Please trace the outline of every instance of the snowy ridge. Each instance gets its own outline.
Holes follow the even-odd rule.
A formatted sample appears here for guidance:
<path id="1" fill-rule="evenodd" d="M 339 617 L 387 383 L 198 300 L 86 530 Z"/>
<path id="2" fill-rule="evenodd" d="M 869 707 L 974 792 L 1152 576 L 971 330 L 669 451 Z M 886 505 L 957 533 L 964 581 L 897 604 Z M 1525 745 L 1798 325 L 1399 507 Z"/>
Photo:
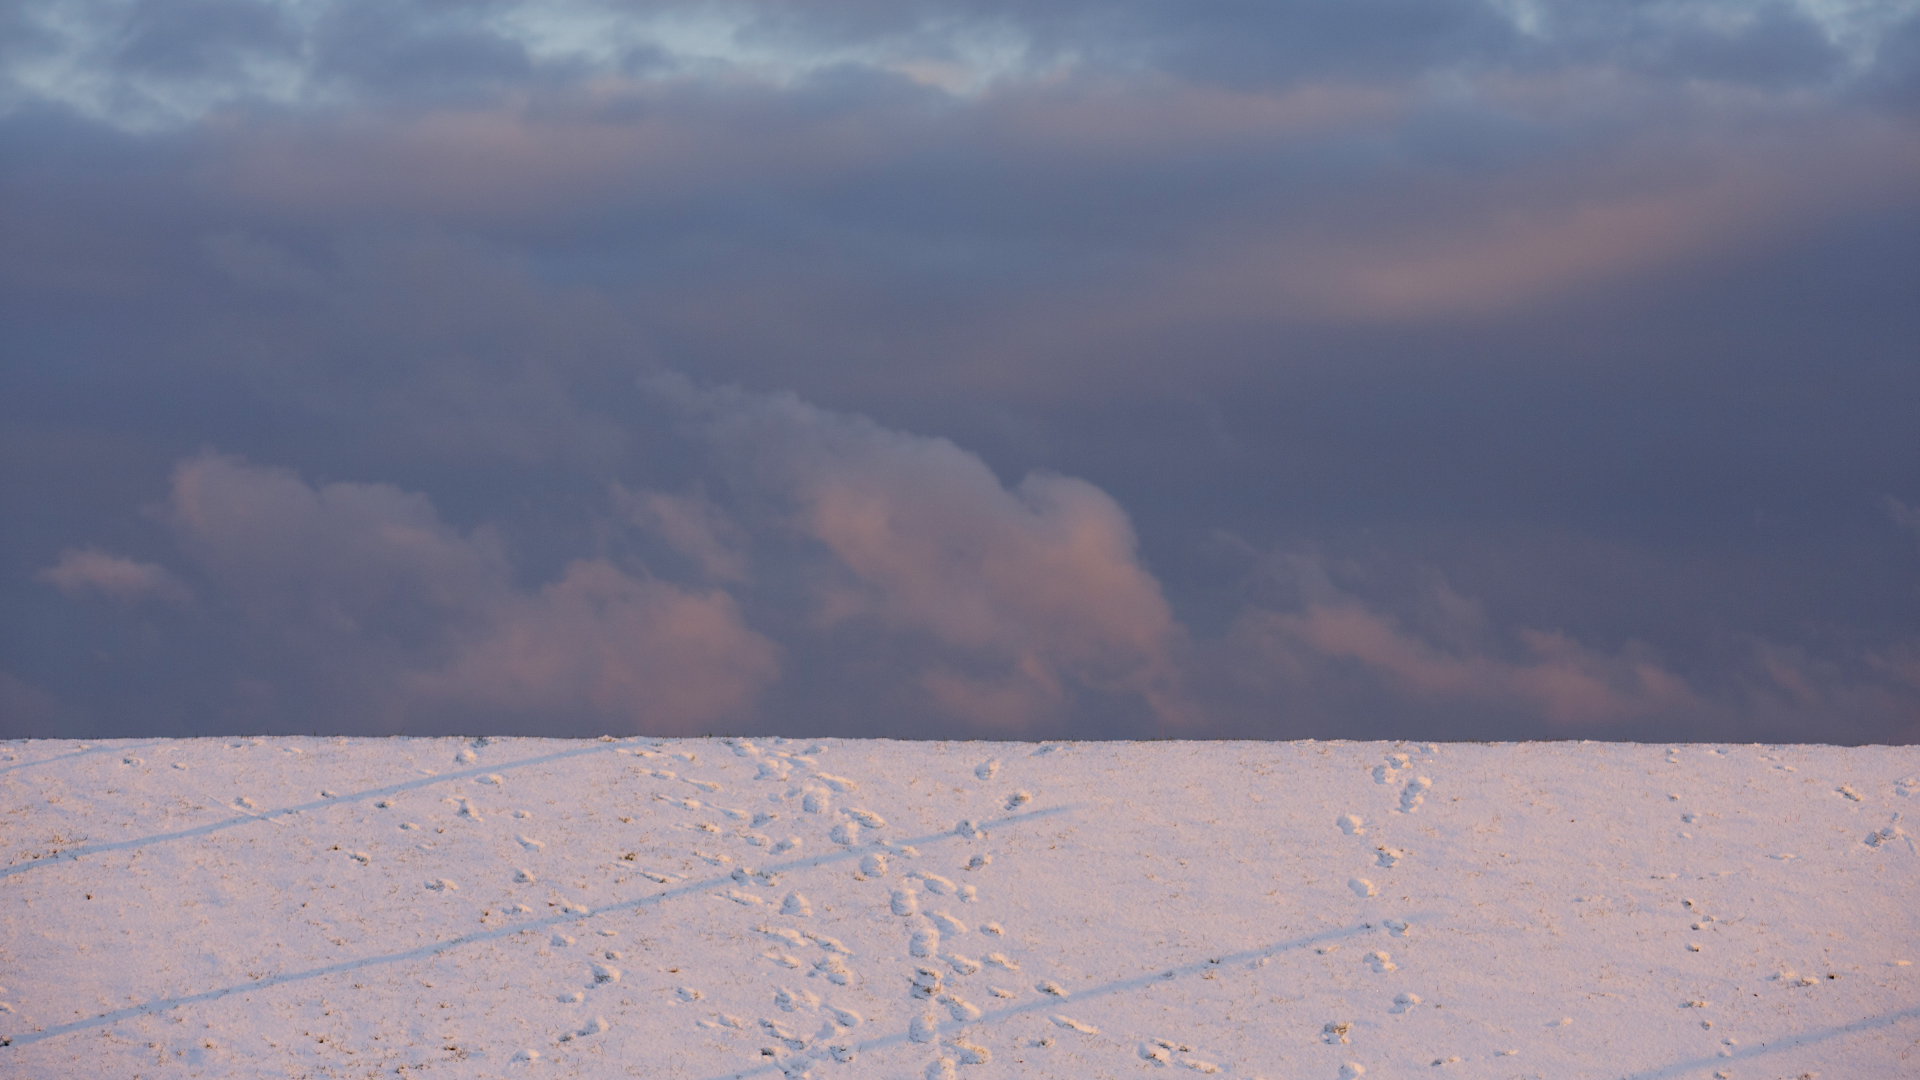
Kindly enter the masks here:
<path id="1" fill-rule="evenodd" d="M 1920 858 L 1902 815 L 1920 802 L 1920 752 L 1912 748 L 1296 743 L 991 744 L 816 740 L 234 739 L 1 745 L 0 1075 L 494 1075 L 740 1077 L 1150 1076 L 1169 1068 L 1225 1077 L 1555 1076 L 1668 1077 L 1898 1076 L 1920 1061 L 1920 993 L 1910 961 L 1920 936 Z"/>

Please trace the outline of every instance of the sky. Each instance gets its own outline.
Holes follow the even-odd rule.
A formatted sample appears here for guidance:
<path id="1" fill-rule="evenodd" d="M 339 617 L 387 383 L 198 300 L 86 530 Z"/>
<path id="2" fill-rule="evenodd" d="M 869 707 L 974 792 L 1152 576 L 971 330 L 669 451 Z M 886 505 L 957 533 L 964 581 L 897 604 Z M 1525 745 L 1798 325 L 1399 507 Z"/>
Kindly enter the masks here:
<path id="1" fill-rule="evenodd" d="M 914 738 L 1354 738 L 1916 743 L 1920 727 L 1920 2 L 1311 1 L 1291 3 L 714 3 L 17 0 L 0 10 L 0 738 L 248 734 L 768 734 Z"/>

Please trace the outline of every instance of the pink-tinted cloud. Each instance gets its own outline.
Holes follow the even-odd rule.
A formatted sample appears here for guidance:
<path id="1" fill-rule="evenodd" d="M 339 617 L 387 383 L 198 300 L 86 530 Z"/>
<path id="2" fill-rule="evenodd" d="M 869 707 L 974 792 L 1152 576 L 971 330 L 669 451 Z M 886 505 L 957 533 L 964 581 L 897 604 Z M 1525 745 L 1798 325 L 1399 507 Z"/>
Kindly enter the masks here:
<path id="1" fill-rule="evenodd" d="M 612 490 L 613 505 L 635 527 L 658 536 L 683 555 L 695 562 L 714 581 L 743 582 L 751 577 L 744 530 L 719 507 L 702 495 L 682 496 L 659 492 L 631 492 L 616 483 Z"/>
<path id="2" fill-rule="evenodd" d="M 256 467 L 234 458 L 207 455 L 183 463 L 174 474 L 173 521 L 183 546 L 261 633 L 313 658 L 321 681 L 396 725 L 461 709 L 491 715 L 584 717 L 622 731 L 690 732 L 747 715 L 759 693 L 778 675 L 778 648 L 743 625 L 732 600 L 723 593 L 692 591 L 596 560 L 575 561 L 559 580 L 531 591 L 518 586 L 503 543 L 486 528 L 463 533 L 442 521 L 428 499 L 385 484 L 332 483 L 314 487 L 287 470 Z"/>
<path id="3" fill-rule="evenodd" d="M 54 586 L 69 597 L 99 596 L 127 602 L 154 599 L 179 604 L 192 600 L 191 591 L 173 574 L 159 565 L 139 562 L 90 548 L 64 550 L 55 565 L 39 571 L 34 578 Z"/>
<path id="4" fill-rule="evenodd" d="M 806 405 L 793 398 L 718 394 L 703 402 L 714 413 L 716 435 L 734 454 L 744 453 L 765 484 L 791 506 L 790 526 L 826 547 L 839 572 L 821 577 L 815 589 L 818 625 L 864 624 L 935 642 L 935 654 L 917 677 L 926 694 L 944 710 L 986 730 L 1013 733 L 1064 714 L 1080 689 L 1138 698 L 1167 723 L 1183 717 L 1176 658 L 1183 636 L 1153 576 L 1140 563 L 1128 517 L 1108 495 L 1084 481 L 1038 472 L 1007 489 L 979 457 L 943 439 L 916 437 Z"/>
<path id="5" fill-rule="evenodd" d="M 437 670 L 411 673 L 406 685 L 423 702 L 515 713 L 561 710 L 585 711 L 631 730 L 662 734 L 702 734 L 750 715 L 761 690 L 778 678 L 780 649 L 742 624 L 734 599 L 722 591 L 693 592 L 658 580 L 633 578 L 601 559 L 571 563 L 562 579 L 533 594 L 512 594 L 490 612 L 491 619 L 478 636 L 460 643 L 451 659 Z"/>
<path id="6" fill-rule="evenodd" d="M 1522 628 L 1513 634 L 1513 649 L 1499 650 L 1481 626 L 1453 636 L 1442 626 L 1418 631 L 1323 582 L 1297 611 L 1249 606 L 1222 645 L 1241 678 L 1259 681 L 1293 694 L 1308 693 L 1353 679 L 1414 706 L 1478 702 L 1542 719 L 1557 728 L 1592 727 L 1665 716 L 1698 716 L 1709 706 L 1685 681 L 1633 647 L 1608 655 L 1560 633 Z M 1427 607 L 1461 614 L 1461 599 L 1437 584 L 1441 596 Z M 1463 613 L 1471 623 L 1480 619 L 1477 608 Z"/>

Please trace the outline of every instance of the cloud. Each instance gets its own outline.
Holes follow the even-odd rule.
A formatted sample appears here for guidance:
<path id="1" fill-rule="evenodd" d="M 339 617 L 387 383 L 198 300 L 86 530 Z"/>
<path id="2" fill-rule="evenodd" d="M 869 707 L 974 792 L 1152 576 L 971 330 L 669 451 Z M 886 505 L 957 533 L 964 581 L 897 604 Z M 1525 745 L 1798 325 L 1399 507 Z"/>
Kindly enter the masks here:
<path id="1" fill-rule="evenodd" d="M 1403 711 L 1431 713 L 1471 705 L 1539 719 L 1558 733 L 1593 733 L 1639 721 L 1697 719 L 1712 708 L 1682 677 L 1663 667 L 1639 645 L 1608 655 L 1558 632 L 1518 627 L 1503 646 L 1478 605 L 1454 593 L 1442 579 L 1430 578 L 1417 600 L 1425 625 L 1418 628 L 1336 587 L 1320 559 L 1296 554 L 1275 559 L 1275 566 L 1296 576 L 1301 602 L 1289 610 L 1254 602 L 1243 611 L 1220 646 L 1233 677 L 1286 696 L 1312 698 L 1337 712 L 1341 697 L 1356 695 L 1397 702 Z"/>
<path id="2" fill-rule="evenodd" d="M 461 532 L 442 521 L 428 498 L 385 484 L 335 482 L 314 487 L 290 472 L 211 454 L 184 461 L 176 471 L 170 516 L 183 547 L 271 649 L 268 665 L 291 669 L 326 695 L 331 708 L 362 707 L 390 730 L 466 717 L 468 723 L 508 721 L 558 733 L 603 730 L 691 733 L 748 715 L 758 694 L 778 676 L 779 649 L 743 625 L 732 599 L 722 592 L 687 589 L 595 559 L 576 559 L 555 582 L 530 590 L 519 587 L 503 541 L 487 527 Z"/>
<path id="3" fill-rule="evenodd" d="M 710 438 L 751 488 L 784 508 L 784 527 L 822 545 L 832 562 L 810 580 L 813 619 L 820 628 L 868 627 L 930 644 L 917 669 L 917 683 L 940 709 L 981 731 L 1017 733 L 1064 720 L 1087 693 L 1144 703 L 1162 725 L 1178 725 L 1185 715 L 1176 656 L 1184 638 L 1154 578 L 1140 562 L 1130 521 L 1114 499 L 1085 481 L 1038 471 L 1006 487 L 979 457 L 947 441 L 891 431 L 863 418 L 819 410 L 789 395 L 701 394 L 681 388 L 682 399 L 706 418 Z"/>
<path id="4" fill-rule="evenodd" d="M 91 548 L 63 550 L 56 565 L 38 571 L 35 579 L 52 585 L 69 597 L 101 596 L 126 602 L 154 599 L 177 604 L 190 603 L 193 594 L 175 575 L 159 565 L 138 562 Z"/>

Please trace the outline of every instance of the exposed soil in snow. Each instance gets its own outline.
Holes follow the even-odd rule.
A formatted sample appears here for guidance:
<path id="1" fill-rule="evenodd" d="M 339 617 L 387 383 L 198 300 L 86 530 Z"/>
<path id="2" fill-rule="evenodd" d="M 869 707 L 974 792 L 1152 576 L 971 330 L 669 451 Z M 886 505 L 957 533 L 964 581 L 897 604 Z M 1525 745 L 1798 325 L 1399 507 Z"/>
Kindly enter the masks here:
<path id="1" fill-rule="evenodd" d="M 1920 857 L 1901 813 L 1920 807 L 1920 749 L 1586 744 L 1115 743 L 1040 745 L 819 740 L 234 739 L 96 743 L 0 742 L 0 1076 L 21 1077 L 488 1075 L 861 1078 L 1173 1076 L 1282 1077 L 1890 1077 L 1920 1073 Z"/>

